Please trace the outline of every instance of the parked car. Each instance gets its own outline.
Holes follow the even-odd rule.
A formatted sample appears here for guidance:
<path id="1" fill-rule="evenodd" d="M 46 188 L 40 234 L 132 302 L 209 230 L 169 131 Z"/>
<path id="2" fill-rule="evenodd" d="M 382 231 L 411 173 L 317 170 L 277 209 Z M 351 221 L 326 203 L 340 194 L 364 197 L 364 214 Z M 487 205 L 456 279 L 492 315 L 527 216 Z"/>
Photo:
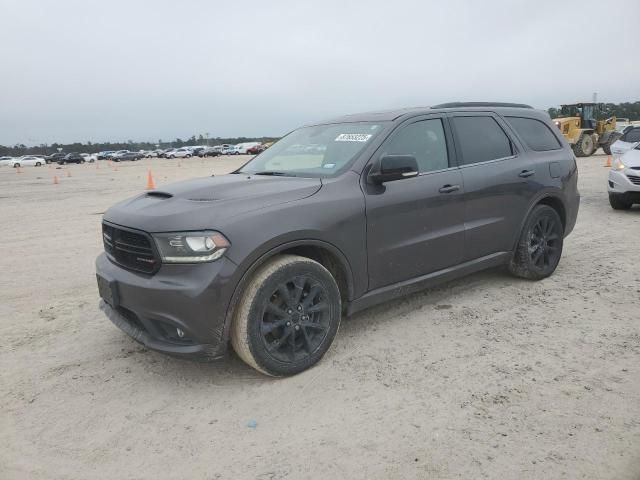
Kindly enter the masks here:
<path id="1" fill-rule="evenodd" d="M 83 153 L 79 154 L 84 158 L 86 162 L 93 163 L 97 160 L 97 155 L 95 154 Z"/>
<path id="2" fill-rule="evenodd" d="M 224 155 L 230 155 L 235 154 L 235 146 L 233 145 L 223 144 L 221 150 L 221 154 Z"/>
<path id="3" fill-rule="evenodd" d="M 207 157 L 216 157 L 221 155 L 220 150 L 218 147 L 205 147 L 205 148 L 199 151 L 198 156 L 202 158 Z"/>
<path id="4" fill-rule="evenodd" d="M 72 163 L 81 164 L 85 163 L 86 161 L 85 157 L 82 154 L 75 152 L 65 155 L 63 159 L 58 160 L 58 164 L 63 165 L 68 163 Z"/>
<path id="5" fill-rule="evenodd" d="M 46 164 L 46 161 L 42 158 L 34 156 L 23 156 L 18 158 L 14 158 L 9 165 L 15 168 L 27 166 L 34 166 L 38 167 Z"/>
<path id="6" fill-rule="evenodd" d="M 245 154 L 249 154 L 248 150 L 253 147 L 259 146 L 261 144 L 258 142 L 243 142 L 245 143 L 240 143 L 235 145 L 232 152 L 234 155 Z"/>
<path id="7" fill-rule="evenodd" d="M 631 208 L 633 204 L 640 204 L 640 141 L 633 148 L 629 149 L 619 157 L 615 157 L 612 167 L 609 172 L 608 183 L 608 194 L 611 207 L 616 210 L 627 210 Z"/>
<path id="8" fill-rule="evenodd" d="M 258 144 L 248 148 L 246 151 L 247 154 L 255 155 L 260 153 L 266 149 L 265 145 L 260 144 Z"/>
<path id="9" fill-rule="evenodd" d="M 46 164 L 47 163 L 56 163 L 63 159 L 66 155 L 65 153 L 61 152 L 57 152 L 45 157 Z"/>
<path id="10" fill-rule="evenodd" d="M 104 152 L 99 152 L 97 155 L 97 160 L 105 160 L 110 159 L 110 156 L 116 152 L 114 151 L 102 151 Z"/>
<path id="11" fill-rule="evenodd" d="M 203 146 L 198 146 L 194 147 L 191 147 L 190 149 L 192 157 L 193 156 L 200 156 L 200 152 L 204 151 L 207 147 Z"/>
<path id="12" fill-rule="evenodd" d="M 122 153 L 115 157 L 113 159 L 114 162 L 129 161 L 136 161 L 146 157 L 143 154 L 139 152 L 124 152 L 126 153 Z"/>
<path id="13" fill-rule="evenodd" d="M 110 155 L 108 158 L 115 161 L 121 157 L 121 156 L 131 152 L 128 150 L 119 150 Z"/>
<path id="14" fill-rule="evenodd" d="M 192 154 L 191 150 L 187 147 L 182 147 L 173 150 L 165 154 L 166 158 L 188 158 L 192 156 Z"/>
<path id="15" fill-rule="evenodd" d="M 14 158 L 15 157 L 7 156 L 4 156 L 0 157 L 0 166 L 8 166 L 12 165 Z"/>
<path id="16" fill-rule="evenodd" d="M 515 276 L 537 281 L 552 274 L 560 261 L 564 238 L 573 230 L 579 206 L 576 160 L 571 148 L 545 112 L 519 105 L 453 103 L 434 107 L 353 115 L 297 129 L 231 174 L 180 182 L 111 206 L 102 219 L 104 250 L 95 263 L 102 310 L 122 330 L 150 348 L 181 356 L 220 357 L 230 343 L 245 362 L 265 374 L 280 376 L 301 372 L 319 361 L 334 340 L 343 313 L 348 315 L 383 301 L 484 269 L 504 265 Z M 324 153 L 289 156 L 292 145 L 324 144 Z"/>
<path id="17" fill-rule="evenodd" d="M 158 156 L 158 151 L 154 150 L 155 151 L 149 151 L 143 152 L 145 158 L 157 158 Z"/>
<path id="18" fill-rule="evenodd" d="M 624 131 L 621 137 L 615 142 L 611 145 L 611 149 L 612 155 L 616 156 L 620 156 L 632 149 L 640 143 L 640 126 L 636 127 L 628 126 Z"/>

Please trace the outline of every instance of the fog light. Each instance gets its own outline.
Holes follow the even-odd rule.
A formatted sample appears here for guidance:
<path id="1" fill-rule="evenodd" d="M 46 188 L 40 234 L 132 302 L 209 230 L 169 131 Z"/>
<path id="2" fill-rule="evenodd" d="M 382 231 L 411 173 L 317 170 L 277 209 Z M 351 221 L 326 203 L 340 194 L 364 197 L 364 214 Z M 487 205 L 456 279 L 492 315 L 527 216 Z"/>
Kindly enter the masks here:
<path id="1" fill-rule="evenodd" d="M 179 328 L 176 328 L 176 332 L 179 338 L 183 338 L 185 334 L 184 331 Z"/>

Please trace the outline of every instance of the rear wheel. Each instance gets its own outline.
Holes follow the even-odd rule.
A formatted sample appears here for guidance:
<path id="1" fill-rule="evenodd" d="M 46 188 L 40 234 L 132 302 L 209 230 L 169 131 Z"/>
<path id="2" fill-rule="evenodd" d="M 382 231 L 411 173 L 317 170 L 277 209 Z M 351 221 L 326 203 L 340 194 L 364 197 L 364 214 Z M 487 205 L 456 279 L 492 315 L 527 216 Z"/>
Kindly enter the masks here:
<path id="1" fill-rule="evenodd" d="M 16 163 L 12 166 L 15 168 L 20 168 L 21 166 L 21 164 L 20 163 Z"/>
<path id="2" fill-rule="evenodd" d="M 621 136 L 620 134 L 611 134 L 608 139 L 606 143 L 602 145 L 603 150 L 605 154 L 610 155 L 611 155 L 611 145 L 617 141 Z"/>
<path id="3" fill-rule="evenodd" d="M 41 163 L 40 162 L 36 162 L 35 165 L 37 167 L 41 166 Z"/>
<path id="4" fill-rule="evenodd" d="M 277 257 L 258 269 L 245 289 L 236 311 L 231 329 L 231 341 L 234 349 L 243 361 L 265 374 L 275 376 L 293 375 L 309 368 L 319 361 L 331 345 L 340 324 L 341 312 L 340 292 L 331 273 L 320 264 L 308 258 L 291 255 L 283 255 Z"/>
<path id="5" fill-rule="evenodd" d="M 595 144 L 592 134 L 582 133 L 579 138 L 576 144 L 572 145 L 574 152 L 577 157 L 584 157 L 592 155 L 595 150 Z"/>
<path id="6" fill-rule="evenodd" d="M 626 194 L 615 194 L 609 193 L 609 202 L 611 206 L 614 210 L 627 210 L 631 208 L 633 204 L 628 198 Z"/>
<path id="7" fill-rule="evenodd" d="M 560 217 L 556 210 L 546 205 L 537 205 L 530 214 L 522 231 L 515 253 L 509 265 L 509 270 L 513 275 L 523 278 L 534 280 L 539 280 L 547 277 L 554 272 L 560 260 L 563 246 L 564 228 Z"/>

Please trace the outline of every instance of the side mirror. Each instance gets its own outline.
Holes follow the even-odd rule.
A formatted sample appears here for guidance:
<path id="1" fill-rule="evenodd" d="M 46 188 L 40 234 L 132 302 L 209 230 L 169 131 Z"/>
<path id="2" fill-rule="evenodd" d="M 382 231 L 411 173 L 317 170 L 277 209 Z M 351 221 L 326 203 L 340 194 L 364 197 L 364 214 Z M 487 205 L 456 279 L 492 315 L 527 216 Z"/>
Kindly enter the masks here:
<path id="1" fill-rule="evenodd" d="M 411 155 L 383 155 L 379 161 L 378 168 L 374 167 L 374 171 L 371 172 L 369 176 L 372 182 L 380 184 L 387 182 L 415 177 L 419 174 L 417 162 L 415 157 Z"/>

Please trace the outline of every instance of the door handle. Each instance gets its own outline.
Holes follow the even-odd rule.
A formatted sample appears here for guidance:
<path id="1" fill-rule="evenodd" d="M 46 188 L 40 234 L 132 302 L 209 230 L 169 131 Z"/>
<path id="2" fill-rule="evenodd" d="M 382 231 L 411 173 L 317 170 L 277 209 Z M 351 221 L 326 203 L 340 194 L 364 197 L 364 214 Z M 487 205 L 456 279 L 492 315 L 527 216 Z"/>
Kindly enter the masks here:
<path id="1" fill-rule="evenodd" d="M 441 193 L 451 193 L 460 189 L 460 186 L 458 185 L 453 185 L 447 184 L 440 188 L 439 191 Z"/>
<path id="2" fill-rule="evenodd" d="M 533 170 L 523 170 L 520 174 L 519 172 L 519 177 L 526 178 L 531 176 L 535 174 L 535 171 Z"/>

